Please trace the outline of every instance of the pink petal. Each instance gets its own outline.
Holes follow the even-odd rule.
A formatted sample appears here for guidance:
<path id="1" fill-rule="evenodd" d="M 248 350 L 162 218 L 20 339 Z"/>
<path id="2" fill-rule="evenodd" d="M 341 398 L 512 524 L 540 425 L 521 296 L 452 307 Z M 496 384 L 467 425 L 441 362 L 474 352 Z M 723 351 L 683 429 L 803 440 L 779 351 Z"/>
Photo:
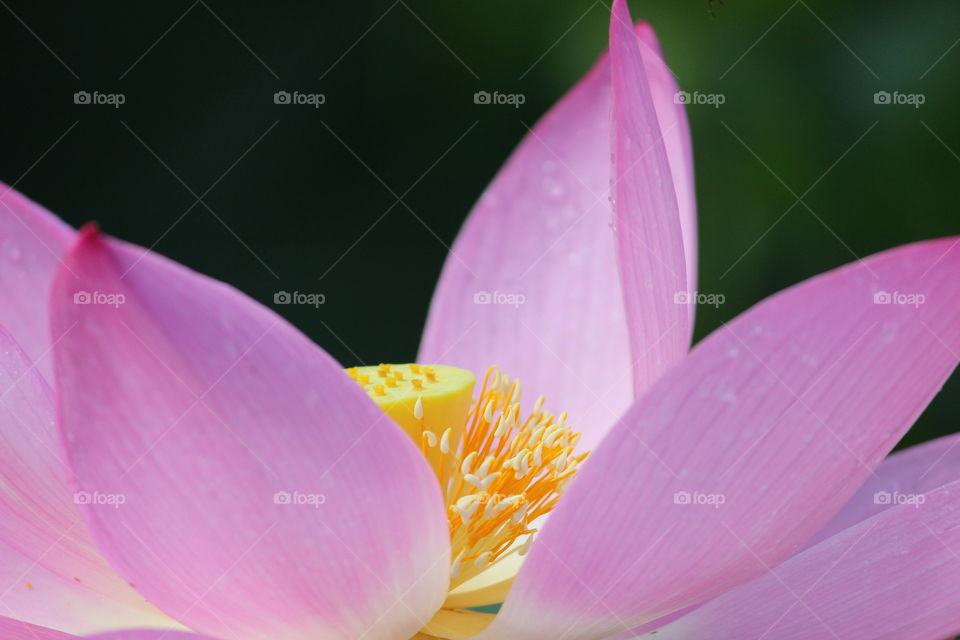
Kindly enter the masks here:
<path id="1" fill-rule="evenodd" d="M 687 292 L 683 239 L 676 197 L 660 126 L 647 83 L 642 55 L 625 0 L 618 0 L 614 2 L 610 29 L 613 120 L 613 192 L 619 263 L 634 362 L 634 387 L 638 395 L 669 366 L 683 357 L 689 347 L 691 336 L 690 314 L 686 305 L 677 304 L 677 296 Z"/>
<path id="2" fill-rule="evenodd" d="M 199 640 L 213 640 L 206 636 L 201 636 L 189 633 L 142 630 L 136 631 L 123 631 L 87 637 L 96 640 L 186 640 L 191 638 Z"/>
<path id="3" fill-rule="evenodd" d="M 51 381 L 52 371 L 48 306 L 49 291 L 53 276 L 60 264 L 60 259 L 73 240 L 75 232 L 52 214 L 7 185 L 0 183 L 0 301 L 0 324 L 13 334 L 44 377 Z"/>
<path id="4" fill-rule="evenodd" d="M 569 413 L 588 447 L 596 443 L 633 400 L 634 388 L 642 388 L 687 350 L 688 322 L 673 303 L 673 292 L 683 286 L 672 283 L 668 304 L 648 291 L 630 291 L 626 308 L 620 277 L 619 250 L 627 267 L 650 268 L 658 283 L 664 271 L 681 276 L 685 270 L 674 199 L 666 193 L 674 162 L 685 182 L 676 188 L 685 195 L 687 262 L 695 262 L 695 229 L 692 190 L 688 128 L 669 91 L 670 81 L 654 47 L 644 45 L 641 65 L 637 45 L 620 48 L 632 61 L 617 63 L 623 76 L 625 64 L 637 76 L 619 87 L 617 130 L 646 137 L 644 145 L 619 156 L 621 163 L 638 161 L 619 186 L 650 194 L 657 207 L 641 211 L 621 207 L 616 225 L 611 205 L 611 61 L 605 56 L 529 133 L 478 202 L 462 230 L 447 261 L 433 301 L 418 360 L 448 363 L 481 373 L 494 363 L 521 381 L 533 396 L 546 395 L 548 408 Z M 648 26 L 637 28 L 646 43 L 655 42 Z M 669 146 L 664 154 L 656 116 L 666 121 L 662 140 Z M 628 326 L 645 327 L 630 341 Z M 647 88 L 643 69 L 652 75 L 652 87 Z"/>
<path id="5" fill-rule="evenodd" d="M 762 577 L 729 591 L 688 615 L 656 632 L 656 640 L 684 640 L 708 637 L 712 640 L 807 640 L 811 638 L 842 638 L 846 640 L 937 640 L 960 633 L 960 482 L 955 482 L 923 496 L 923 504 L 896 506 L 852 527 L 791 558 Z"/>
<path id="6" fill-rule="evenodd" d="M 929 492 L 960 478 L 960 434 L 954 434 L 895 453 L 885 460 L 866 481 L 843 508 L 815 537 L 807 546 L 811 546 L 905 500 L 905 496 Z"/>
<path id="7" fill-rule="evenodd" d="M 409 638 L 441 604 L 448 584 L 449 546 L 446 520 L 435 477 L 413 445 L 328 355 L 273 313 L 230 288 L 141 249 L 101 237 L 95 230 L 87 230 L 56 277 L 53 295 L 53 326 L 60 331 L 75 325 L 55 348 L 62 427 L 79 488 L 92 497 L 82 509 L 101 547 L 118 571 L 163 611 L 197 631 L 223 637 L 268 638 Z M 80 289 L 104 296 L 90 304 L 73 304 L 74 291 Z"/>
<path id="8" fill-rule="evenodd" d="M 588 460 L 535 542 L 498 618 L 484 638 L 534 638 L 541 634 L 594 639 L 626 630 L 708 598 L 752 578 L 794 553 L 842 507 L 919 415 L 955 367 L 960 349 L 960 252 L 950 252 L 954 238 L 901 247 L 822 275 L 764 301 L 698 345 L 687 360 L 670 370 L 635 405 Z M 881 291 L 923 294 L 926 302 L 918 306 L 874 303 L 874 295 Z"/>
<path id="9" fill-rule="evenodd" d="M 75 637 L 60 632 L 30 624 L 17 620 L 0 616 L 0 636 L 5 640 L 64 640 Z"/>
<path id="10" fill-rule="evenodd" d="M 130 604 L 97 592 L 81 579 L 66 578 L 46 568 L 0 542 L 0 614 L 22 621 L 68 633 L 81 634 L 131 627 L 174 628 L 178 625 L 149 606 L 142 598 Z M 0 632 L 0 638 L 8 639 L 6 634 Z"/>
<path id="11" fill-rule="evenodd" d="M 683 235 L 683 247 L 685 259 L 687 288 L 691 291 L 696 290 L 697 274 L 697 222 L 693 154 L 690 129 L 683 102 L 677 99 L 679 88 L 672 72 L 667 65 L 655 32 L 650 24 L 642 22 L 635 25 L 639 40 L 652 100 L 655 107 L 673 179 Z M 696 306 L 688 305 L 692 315 Z"/>
<path id="12" fill-rule="evenodd" d="M 844 507 L 806 546 L 811 547 L 868 518 L 888 509 L 896 503 L 908 502 L 913 496 L 931 491 L 960 478 L 960 434 L 954 434 L 901 451 L 886 458 Z M 631 640 L 689 613 L 689 609 L 673 613 L 664 618 L 616 636 L 616 640 Z"/>
<path id="13" fill-rule="evenodd" d="M 117 575 L 98 551 L 80 517 L 68 479 L 68 471 L 55 428 L 53 395 L 46 381 L 13 339 L 0 327 L 0 489 L 0 541 L 8 575 L 17 574 L 28 565 L 31 572 L 37 564 L 36 574 L 49 571 L 49 580 L 63 582 L 56 589 L 74 599 L 113 599 L 115 607 L 140 611 L 141 619 L 125 613 L 124 621 L 143 625 L 159 615 Z M 12 587 L 18 589 L 24 583 L 41 581 L 27 578 Z M 78 612 L 65 612 L 71 620 Z M 17 555 L 17 562 L 5 556 Z"/>

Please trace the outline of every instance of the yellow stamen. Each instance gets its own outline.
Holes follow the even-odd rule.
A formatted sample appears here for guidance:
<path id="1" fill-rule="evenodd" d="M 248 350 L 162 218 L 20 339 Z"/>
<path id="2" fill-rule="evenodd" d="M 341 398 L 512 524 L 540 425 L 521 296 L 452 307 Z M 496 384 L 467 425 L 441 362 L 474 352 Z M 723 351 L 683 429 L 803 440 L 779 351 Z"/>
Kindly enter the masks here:
<path id="1" fill-rule="evenodd" d="M 494 367 L 487 370 L 476 401 L 470 404 L 475 378 L 471 372 L 440 365 L 380 365 L 376 367 L 359 367 L 346 370 L 413 439 L 435 471 L 446 501 L 451 541 L 451 592 L 510 556 L 525 556 L 537 531 L 534 524 L 553 509 L 566 486 L 588 454 L 574 452 L 580 437 L 567 423 L 567 414 L 553 415 L 543 410 L 545 399 L 539 396 L 526 418 L 521 415 L 521 386 Z M 387 380 L 410 380 L 411 385 L 371 384 L 372 375 L 393 375 Z"/>
<path id="2" fill-rule="evenodd" d="M 587 454 L 574 454 L 574 441 L 579 439 L 566 422 L 565 413 L 558 418 L 543 411 L 544 399 L 538 399 L 531 414 L 523 419 L 520 406 L 521 386 L 518 381 L 511 381 L 495 367 L 487 371 L 477 400 L 467 417 L 460 448 L 454 455 L 458 464 L 440 480 L 448 504 L 453 557 L 461 557 L 458 575 L 451 578 L 451 590 L 514 552 L 526 552 L 529 540 L 535 531 L 531 525 L 556 505 L 566 479 L 573 475 Z M 463 504 L 466 499 L 476 506 L 467 520 L 455 506 Z"/>

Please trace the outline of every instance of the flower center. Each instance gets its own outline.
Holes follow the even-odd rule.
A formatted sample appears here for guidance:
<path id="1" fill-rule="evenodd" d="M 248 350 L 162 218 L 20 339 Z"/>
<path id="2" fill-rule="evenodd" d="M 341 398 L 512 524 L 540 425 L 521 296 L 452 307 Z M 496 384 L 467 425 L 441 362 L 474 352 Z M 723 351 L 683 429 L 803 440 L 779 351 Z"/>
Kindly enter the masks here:
<path id="1" fill-rule="evenodd" d="M 469 371 L 444 365 L 397 364 L 348 368 L 347 373 L 363 387 L 374 400 L 417 444 L 436 474 L 445 499 L 451 540 L 450 598 L 445 606 L 472 606 L 501 602 L 505 590 L 487 590 L 488 603 L 457 596 L 458 587 L 465 587 L 495 567 L 504 567 L 508 558 L 525 555 L 536 532 L 535 523 L 555 506 L 560 495 L 587 455 L 573 453 L 580 437 L 568 424 L 565 412 L 556 416 L 543 410 L 544 398 L 539 397 L 528 415 L 521 414 L 521 385 L 493 366 L 486 372 L 476 401 L 471 400 L 476 377 Z M 504 584 L 506 589 L 515 572 L 513 568 Z"/>

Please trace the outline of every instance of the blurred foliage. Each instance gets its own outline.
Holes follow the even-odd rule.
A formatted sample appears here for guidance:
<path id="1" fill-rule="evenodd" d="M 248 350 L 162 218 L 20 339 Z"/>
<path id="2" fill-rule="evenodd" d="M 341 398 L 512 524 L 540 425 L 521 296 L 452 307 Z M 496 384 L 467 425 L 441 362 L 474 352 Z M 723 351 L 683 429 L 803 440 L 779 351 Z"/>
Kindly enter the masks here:
<path id="1" fill-rule="evenodd" d="M 520 2 L 516 0 L 232 3 L 208 0 L 144 4 L 98 1 L 52 4 L 9 2 L 0 29 L 4 66 L 4 139 L 0 176 L 75 224 L 97 218 L 108 232 L 157 250 L 269 303 L 278 289 L 325 293 L 324 307 L 282 307 L 280 311 L 343 362 L 407 361 L 413 357 L 432 289 L 447 249 L 473 202 L 526 130 L 582 75 L 606 45 L 608 13 L 606 1 Z M 897 244 L 958 232 L 955 191 L 960 171 L 960 124 L 957 120 L 960 6 L 952 0 L 923 0 L 913 3 L 730 0 L 711 17 L 705 0 L 632 2 L 634 16 L 652 21 L 683 89 L 725 95 L 724 105 L 689 107 L 696 157 L 701 240 L 700 291 L 724 293 L 726 304 L 698 312 L 698 339 L 765 296 L 809 276 Z M 960 383 L 953 379 L 909 438 L 912 443 L 954 431 L 960 400 Z M 128 101 L 119 109 L 74 105 L 71 94 L 79 90 L 124 93 Z M 526 101 L 519 109 L 474 105 L 472 95 L 478 90 L 524 93 Z M 324 92 L 326 103 L 319 109 L 273 104 L 274 91 Z M 872 95 L 879 90 L 924 94 L 923 106 L 876 105 Z"/>

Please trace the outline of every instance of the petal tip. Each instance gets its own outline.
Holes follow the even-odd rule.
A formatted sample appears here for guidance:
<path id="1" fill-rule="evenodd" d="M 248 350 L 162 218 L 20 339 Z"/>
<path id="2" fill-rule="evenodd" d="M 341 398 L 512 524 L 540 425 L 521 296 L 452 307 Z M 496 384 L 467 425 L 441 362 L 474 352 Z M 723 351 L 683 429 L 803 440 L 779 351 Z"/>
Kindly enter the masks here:
<path id="1" fill-rule="evenodd" d="M 63 260 L 64 266 L 71 270 L 77 262 L 92 253 L 101 251 L 107 248 L 107 243 L 108 237 L 102 232 L 98 223 L 93 220 L 84 224 L 79 230 L 75 241 L 68 251 Z"/>
<path id="2" fill-rule="evenodd" d="M 656 34 L 656 30 L 651 23 L 645 20 L 639 20 L 635 23 L 634 27 L 636 35 L 646 44 L 656 44 L 659 50 L 659 40 Z"/>
<path id="3" fill-rule="evenodd" d="M 59 261 L 59 265 L 53 275 L 50 293 L 52 301 L 66 295 L 73 296 L 79 286 L 81 289 L 93 286 L 89 279 L 100 270 L 98 266 L 110 262 L 110 238 L 100 231 L 99 225 L 95 222 L 88 222 L 80 228 L 71 244 Z"/>
<path id="4" fill-rule="evenodd" d="M 632 20 L 626 0 L 614 0 L 611 10 L 611 41 L 618 30 L 624 27 L 630 27 L 632 24 Z"/>
<path id="5" fill-rule="evenodd" d="M 89 221 L 80 228 L 80 239 L 95 238 L 102 235 L 98 222 L 94 221 Z"/>

